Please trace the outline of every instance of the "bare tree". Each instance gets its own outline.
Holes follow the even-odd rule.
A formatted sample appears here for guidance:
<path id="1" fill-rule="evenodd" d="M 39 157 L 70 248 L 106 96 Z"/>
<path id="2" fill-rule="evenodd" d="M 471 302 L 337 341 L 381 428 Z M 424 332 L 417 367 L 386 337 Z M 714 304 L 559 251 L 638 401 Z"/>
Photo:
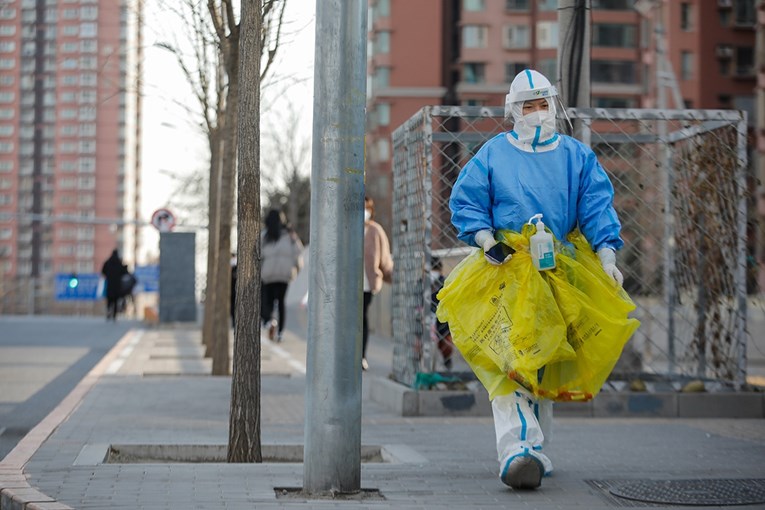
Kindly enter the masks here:
<path id="1" fill-rule="evenodd" d="M 239 75 L 241 82 L 238 124 L 239 139 L 238 210 L 238 244 L 239 248 L 236 297 L 238 311 L 260 310 L 260 245 L 259 241 L 260 223 L 260 58 L 247 58 L 261 55 L 263 41 L 259 35 L 262 30 L 262 13 L 260 0 L 244 2 L 242 9 L 242 29 L 240 33 L 240 51 L 244 58 L 240 59 Z M 235 350 L 230 412 L 229 440 L 227 457 L 229 462 L 262 462 L 260 438 L 260 321 L 258 313 L 238 313 L 235 328 Z"/>
<path id="2" fill-rule="evenodd" d="M 231 0 L 208 0 L 207 5 L 216 36 L 216 41 L 222 67 L 226 81 L 224 116 L 219 119 L 221 137 L 219 143 L 220 171 L 216 204 L 218 212 L 217 245 L 214 256 L 215 269 L 212 335 L 212 375 L 228 375 L 230 359 L 229 354 L 229 311 L 231 268 L 229 262 L 229 255 L 231 251 L 231 233 L 233 214 L 234 183 L 236 158 L 238 101 L 239 41 L 240 28 Z"/>
<path id="3" fill-rule="evenodd" d="M 195 0 L 184 0 L 181 4 L 167 3 L 162 6 L 177 15 L 185 29 L 185 45 L 178 41 L 157 43 L 158 46 L 172 52 L 182 72 L 192 88 L 193 93 L 199 104 L 202 118 L 200 125 L 207 137 L 210 153 L 208 196 L 208 249 L 204 315 L 202 336 L 206 349 L 206 356 L 212 355 L 213 339 L 213 318 L 215 295 L 216 267 L 214 263 L 217 250 L 218 233 L 217 204 L 220 163 L 219 153 L 221 130 L 220 121 L 224 116 L 224 95 L 225 85 L 219 60 L 219 54 L 206 9 Z"/>
<path id="4" fill-rule="evenodd" d="M 207 5 L 217 39 L 218 50 L 227 85 L 225 96 L 225 117 L 218 122 L 221 127 L 220 152 L 221 168 L 217 200 L 218 240 L 215 256 L 215 294 L 213 318 L 213 375 L 227 375 L 230 369 L 228 323 L 230 300 L 230 273 L 229 256 L 231 249 L 231 239 L 238 139 L 239 67 L 239 50 L 240 26 L 235 13 L 233 0 L 208 0 Z M 259 76 L 261 81 L 275 60 L 281 36 L 281 30 L 286 0 L 268 0 L 259 4 L 262 18 L 265 22 L 261 24 L 261 52 L 256 57 L 266 59 Z"/>

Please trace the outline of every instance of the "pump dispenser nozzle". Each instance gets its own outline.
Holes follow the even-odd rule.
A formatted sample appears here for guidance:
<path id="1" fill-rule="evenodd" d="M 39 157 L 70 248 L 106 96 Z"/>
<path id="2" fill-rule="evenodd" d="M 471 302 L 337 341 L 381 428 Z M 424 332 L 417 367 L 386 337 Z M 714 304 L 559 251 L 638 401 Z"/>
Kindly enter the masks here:
<path id="1" fill-rule="evenodd" d="M 556 267 L 554 248 L 553 236 L 545 230 L 545 226 L 542 220 L 543 215 L 540 213 L 534 215 L 529 219 L 528 224 L 536 226 L 536 230 L 530 239 L 530 253 L 535 267 L 541 271 L 552 269 Z"/>
<path id="2" fill-rule="evenodd" d="M 532 225 L 535 224 L 534 220 L 536 220 L 536 232 L 543 232 L 545 231 L 545 227 L 543 221 L 542 222 L 543 214 L 539 213 L 534 215 L 529 219 L 528 224 Z"/>

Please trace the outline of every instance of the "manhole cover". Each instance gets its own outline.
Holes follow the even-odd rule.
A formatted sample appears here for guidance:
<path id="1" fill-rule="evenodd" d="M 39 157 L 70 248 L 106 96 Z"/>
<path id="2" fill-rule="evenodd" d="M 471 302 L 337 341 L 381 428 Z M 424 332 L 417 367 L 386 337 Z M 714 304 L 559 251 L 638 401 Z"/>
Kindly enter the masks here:
<path id="1" fill-rule="evenodd" d="M 616 496 L 627 499 L 646 502 L 692 506 L 719 506 L 753 504 L 765 502 L 765 479 L 720 479 L 702 480 L 668 480 L 644 481 L 624 483 L 610 488 L 609 492 Z"/>

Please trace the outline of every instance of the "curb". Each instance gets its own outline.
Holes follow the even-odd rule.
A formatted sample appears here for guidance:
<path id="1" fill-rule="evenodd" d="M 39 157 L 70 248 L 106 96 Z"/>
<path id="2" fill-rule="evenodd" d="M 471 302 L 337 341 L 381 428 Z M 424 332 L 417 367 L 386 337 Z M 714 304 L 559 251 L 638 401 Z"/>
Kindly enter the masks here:
<path id="1" fill-rule="evenodd" d="M 692 418 L 765 418 L 765 392 L 699 393 L 659 392 L 646 393 L 630 392 L 601 392 L 595 399 L 587 402 L 559 402 L 555 404 L 555 416 L 605 418 L 609 417 Z M 376 382 L 370 386 L 369 397 L 398 415 L 407 417 L 420 416 L 492 416 L 491 406 L 486 390 L 482 387 L 472 390 L 414 390 L 400 383 L 378 376 Z"/>
<path id="2" fill-rule="evenodd" d="M 30 486 L 22 469 L 48 437 L 75 411 L 86 395 L 102 375 L 109 370 L 113 362 L 119 362 L 119 355 L 134 338 L 143 334 L 142 330 L 130 329 L 115 345 L 90 371 L 61 402 L 39 423 L 32 429 L 0 463 L 0 510 L 75 510 L 70 507 L 58 502 Z"/>

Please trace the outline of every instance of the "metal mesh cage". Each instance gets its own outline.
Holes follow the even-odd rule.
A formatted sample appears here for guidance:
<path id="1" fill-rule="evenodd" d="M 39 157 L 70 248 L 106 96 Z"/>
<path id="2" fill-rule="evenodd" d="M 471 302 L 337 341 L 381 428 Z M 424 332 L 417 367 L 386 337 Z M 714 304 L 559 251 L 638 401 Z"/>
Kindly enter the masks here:
<path id="1" fill-rule="evenodd" d="M 626 348 L 613 376 L 647 373 L 672 379 L 698 377 L 741 386 L 745 380 L 747 192 L 746 169 L 746 118 L 740 111 L 714 110 L 571 109 L 567 116 L 581 128 L 581 139 L 592 147 L 615 187 L 614 205 L 621 220 L 625 245 L 618 255 L 618 264 L 625 276 L 624 286 L 636 302 L 637 308 L 633 315 L 643 323 Z M 438 372 L 444 367 L 434 345 L 431 268 L 432 256 L 441 260 L 445 275 L 471 250 L 457 239 L 448 204 L 451 188 L 463 166 L 489 138 L 505 130 L 502 107 L 424 107 L 393 133 L 394 160 L 393 223 L 392 239 L 395 262 L 393 293 L 394 379 L 413 386 L 419 374 Z"/>

